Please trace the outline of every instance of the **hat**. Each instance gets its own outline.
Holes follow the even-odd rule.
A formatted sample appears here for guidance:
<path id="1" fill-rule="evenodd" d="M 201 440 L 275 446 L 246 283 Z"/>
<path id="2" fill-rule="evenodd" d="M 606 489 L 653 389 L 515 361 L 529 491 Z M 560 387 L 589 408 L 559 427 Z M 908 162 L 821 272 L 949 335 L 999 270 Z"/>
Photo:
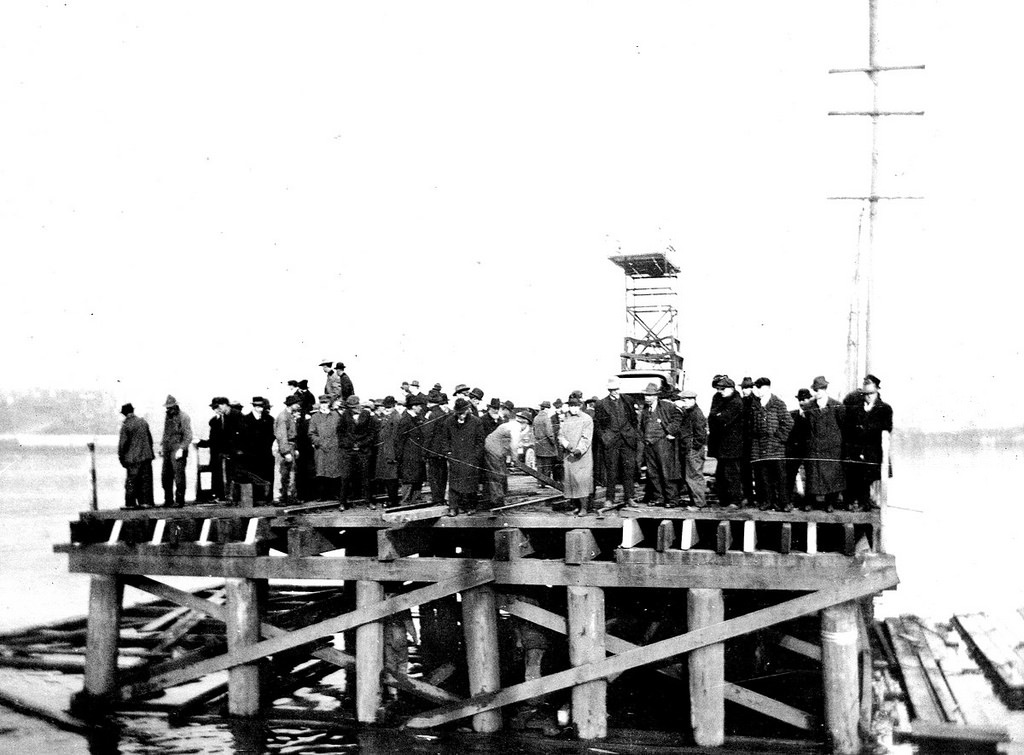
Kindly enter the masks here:
<path id="1" fill-rule="evenodd" d="M 295 380 L 290 380 L 286 382 L 289 387 L 298 387 L 298 382 Z"/>
<path id="2" fill-rule="evenodd" d="M 169 394 L 166 399 L 164 406 L 166 409 L 173 406 L 177 406 L 177 401 L 174 396 Z"/>
<path id="3" fill-rule="evenodd" d="M 346 365 L 342 362 L 338 362 L 335 364 L 335 368 L 338 369 L 344 370 Z"/>
<path id="4" fill-rule="evenodd" d="M 352 395 L 345 400 L 345 405 L 351 408 L 360 406 L 360 400 L 358 396 Z M 395 401 L 392 399 L 392 403 Z"/>
<path id="5" fill-rule="evenodd" d="M 599 399 L 596 395 L 588 399 L 587 399 L 585 403 L 596 403 L 600 400 Z"/>
<path id="6" fill-rule="evenodd" d="M 303 390 L 307 390 L 308 388 L 308 380 L 305 379 L 297 381 L 297 387 L 298 387 Z"/>
<path id="7" fill-rule="evenodd" d="M 576 395 L 571 395 L 567 401 L 567 406 L 579 406 L 583 403 L 580 398 L 575 396 Z"/>
<path id="8" fill-rule="evenodd" d="M 468 400 L 462 397 L 460 397 L 455 400 L 454 407 L 454 412 L 459 412 L 463 411 L 468 408 L 470 404 Z"/>
<path id="9" fill-rule="evenodd" d="M 880 387 L 880 379 L 872 374 L 867 374 L 864 378 L 863 383 L 872 382 L 876 387 Z"/>
<path id="10" fill-rule="evenodd" d="M 806 388 L 800 388 L 797 393 L 795 397 L 800 401 L 804 401 L 809 400 L 812 396 L 811 391 Z"/>
<path id="11" fill-rule="evenodd" d="M 385 408 L 390 408 L 396 406 L 396 400 L 393 396 L 389 395 L 384 398 L 382 403 Z"/>
<path id="12" fill-rule="evenodd" d="M 440 394 L 441 398 L 441 402 L 439 403 L 447 403 L 448 401 L 448 396 L 446 393 L 442 392 Z"/>
<path id="13" fill-rule="evenodd" d="M 484 392 L 481 389 L 477 387 L 472 389 L 469 393 L 470 397 L 481 401 L 484 396 Z"/>
<path id="14" fill-rule="evenodd" d="M 423 406 L 426 402 L 422 396 L 418 395 L 411 395 L 406 397 L 405 405 L 408 409 L 414 406 Z"/>
<path id="15" fill-rule="evenodd" d="M 241 402 L 232 402 L 229 404 L 231 408 L 237 411 L 241 411 L 242 407 L 243 406 Z"/>
<path id="16" fill-rule="evenodd" d="M 330 367 L 333 363 L 333 360 L 327 359 L 321 361 L 318 366 L 322 366 L 320 367 L 326 366 Z"/>
<path id="17" fill-rule="evenodd" d="M 461 384 L 457 384 L 454 390 L 454 394 L 457 395 L 460 393 L 469 391 L 469 386 L 459 383 Z"/>
<path id="18" fill-rule="evenodd" d="M 727 388 L 735 388 L 736 386 L 735 381 L 727 376 L 723 376 L 718 380 L 717 387 L 718 389 Z"/>
<path id="19" fill-rule="evenodd" d="M 419 388 L 420 384 L 418 380 L 414 380 L 409 384 L 413 387 Z"/>
<path id="20" fill-rule="evenodd" d="M 515 407 L 514 403 L 509 400 L 507 400 L 501 403 L 501 408 L 514 412 L 515 411 Z"/>
<path id="21" fill-rule="evenodd" d="M 445 402 L 443 401 L 442 394 L 436 389 L 429 392 L 426 399 L 428 403 L 440 404 Z"/>
<path id="22" fill-rule="evenodd" d="M 644 391 L 644 395 L 658 395 L 660 391 L 659 387 L 656 383 L 650 382 L 646 387 Z"/>
<path id="23" fill-rule="evenodd" d="M 332 399 L 331 395 L 325 394 L 319 395 L 318 402 L 321 403 L 331 403 Z"/>
<path id="24" fill-rule="evenodd" d="M 222 404 L 228 404 L 229 400 L 225 397 L 220 396 L 212 398 L 210 405 L 210 408 L 216 408 Z"/>
<path id="25" fill-rule="evenodd" d="M 492 397 L 488 405 L 488 409 L 497 409 L 501 408 L 501 404 L 500 399 L 496 397 Z"/>
<path id="26" fill-rule="evenodd" d="M 728 378 L 728 375 L 724 374 L 716 374 L 712 380 L 711 387 L 715 389 L 722 387 L 719 383 L 724 379 Z"/>
<path id="27" fill-rule="evenodd" d="M 753 387 L 759 388 L 771 386 L 771 381 L 769 378 L 762 376 L 757 379 L 753 384 Z"/>
<path id="28" fill-rule="evenodd" d="M 267 399 L 263 397 L 259 396 L 254 396 L 251 401 L 252 406 L 260 406 L 265 409 L 269 409 L 271 405 Z"/>
<path id="29" fill-rule="evenodd" d="M 563 403 L 560 398 L 556 398 L 556 399 L 553 404 L 554 408 L 561 408 L 563 404 Z"/>
<path id="30" fill-rule="evenodd" d="M 121 406 L 120 413 L 126 416 L 134 412 L 134 406 L 130 403 L 126 403 Z"/>
<path id="31" fill-rule="evenodd" d="M 813 379 L 811 387 L 812 390 L 817 390 L 826 388 L 830 385 L 824 376 L 818 376 Z"/>
<path id="32" fill-rule="evenodd" d="M 284 400 L 284 405 L 287 407 L 301 402 L 301 398 L 293 394 L 288 396 Z"/>
<path id="33" fill-rule="evenodd" d="M 607 390 L 616 390 L 620 389 L 621 385 L 621 380 L 617 377 L 610 377 L 607 382 Z"/>
<path id="34" fill-rule="evenodd" d="M 434 391 L 441 392 L 442 388 L 441 384 L 436 382 L 433 386 L 432 390 Z"/>
<path id="35" fill-rule="evenodd" d="M 407 381 L 403 381 L 400 387 L 404 388 L 410 385 L 411 384 Z"/>
<path id="36" fill-rule="evenodd" d="M 529 412 L 525 410 L 516 413 L 516 418 L 524 420 L 528 423 L 532 422 L 532 418 Z"/>
<path id="37" fill-rule="evenodd" d="M 550 408 L 551 406 L 551 402 L 547 400 L 545 400 L 540 403 L 540 408 L 543 409 Z"/>
<path id="38" fill-rule="evenodd" d="M 742 379 L 740 386 L 742 388 L 751 388 L 755 386 L 755 384 L 751 377 L 747 376 Z"/>
<path id="39" fill-rule="evenodd" d="M 580 390 L 574 390 L 570 393 L 570 397 L 573 397 L 578 398 L 582 400 L 583 396 L 583 392 Z"/>
<path id="40" fill-rule="evenodd" d="M 686 390 L 680 393 L 680 399 L 697 399 L 697 394 L 693 391 Z"/>

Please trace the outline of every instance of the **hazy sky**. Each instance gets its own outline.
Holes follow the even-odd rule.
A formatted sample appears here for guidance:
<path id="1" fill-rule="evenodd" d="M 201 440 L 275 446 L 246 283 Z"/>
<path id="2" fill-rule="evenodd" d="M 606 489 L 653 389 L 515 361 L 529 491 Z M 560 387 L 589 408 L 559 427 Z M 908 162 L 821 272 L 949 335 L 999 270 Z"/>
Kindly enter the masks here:
<path id="1" fill-rule="evenodd" d="M 600 388 L 617 366 L 624 320 L 622 274 L 606 257 L 674 247 L 683 274 L 678 284 L 688 385 L 708 397 L 711 374 L 768 375 L 787 400 L 818 373 L 844 384 L 846 324 L 861 205 L 826 201 L 826 196 L 868 193 L 868 119 L 827 117 L 829 109 L 868 110 L 871 90 L 864 75 L 828 76 L 828 68 L 866 66 L 866 0 L 783 2 L 420 2 L 378 3 L 4 3 L 0 10 L 0 238 L 5 264 L 0 286 L 0 388 L 98 387 L 143 408 L 157 407 L 169 391 L 200 416 L 212 395 L 268 395 L 279 407 L 286 379 L 307 377 L 318 390 L 321 358 L 344 360 L 362 396 L 395 393 L 402 379 L 469 383 L 522 404 Z M 882 108 L 928 111 L 925 117 L 883 123 L 880 193 L 926 196 L 922 202 L 883 203 L 877 232 L 876 371 L 900 423 L 936 428 L 1024 422 L 1024 402 L 1005 400 L 1024 372 L 1018 314 L 1022 265 L 1017 213 L 1022 197 L 1020 3 L 880 0 L 881 64 L 927 64 L 927 70 L 885 76 Z"/>

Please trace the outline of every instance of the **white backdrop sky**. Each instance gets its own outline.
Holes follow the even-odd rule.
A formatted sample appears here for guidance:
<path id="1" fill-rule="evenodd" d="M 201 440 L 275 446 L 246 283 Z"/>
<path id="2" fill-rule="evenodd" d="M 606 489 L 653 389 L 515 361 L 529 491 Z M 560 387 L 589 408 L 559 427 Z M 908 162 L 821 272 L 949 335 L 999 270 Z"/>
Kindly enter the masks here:
<path id="1" fill-rule="evenodd" d="M 527 404 L 580 389 L 597 393 L 617 364 L 624 320 L 621 272 L 606 257 L 675 247 L 688 385 L 707 395 L 712 374 L 769 376 L 786 399 L 821 372 L 842 386 L 851 277 L 861 206 L 825 200 L 826 196 L 868 193 L 869 120 L 826 117 L 827 110 L 870 108 L 866 76 L 828 76 L 828 68 L 866 66 L 867 0 L 694 2 L 85 3 L 5 3 L 0 10 L 0 243 L 5 261 L 0 290 L 0 388 L 97 387 L 144 408 L 157 407 L 169 391 L 199 415 L 212 395 L 268 395 L 278 407 L 290 377 L 321 385 L 320 358 L 344 360 L 362 396 L 395 393 L 402 379 L 478 384 L 489 394 Z M 1005 400 L 1024 372 L 1019 326 L 1021 125 L 1021 3 L 880 0 L 880 63 L 928 65 L 927 71 L 885 75 L 882 108 L 927 110 L 926 117 L 883 122 L 880 193 L 924 195 L 925 201 L 882 204 L 877 232 L 876 371 L 901 423 L 934 429 L 1024 423 L 1024 403 Z"/>

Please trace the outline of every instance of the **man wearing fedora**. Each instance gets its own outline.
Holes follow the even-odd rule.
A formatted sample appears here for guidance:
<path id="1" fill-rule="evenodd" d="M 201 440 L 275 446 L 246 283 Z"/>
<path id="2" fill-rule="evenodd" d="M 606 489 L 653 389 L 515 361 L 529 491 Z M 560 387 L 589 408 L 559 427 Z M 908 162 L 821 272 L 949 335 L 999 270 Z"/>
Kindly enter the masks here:
<path id="1" fill-rule="evenodd" d="M 210 455 L 211 481 L 211 492 L 214 499 L 218 501 L 228 500 L 231 482 L 234 478 L 233 471 L 241 413 L 232 408 L 228 397 L 218 396 L 211 400 L 210 407 L 215 412 L 209 421 L 209 435 L 207 441 L 200 441 L 199 447 L 209 447 Z"/>
<path id="2" fill-rule="evenodd" d="M 638 433 L 638 422 L 636 406 L 620 394 L 621 384 L 618 377 L 611 377 L 607 384 L 608 395 L 596 403 L 594 411 L 594 437 L 600 440 L 603 454 L 606 505 L 614 504 L 616 485 L 621 483 L 625 506 L 633 505 L 636 468 Z"/>
<path id="3" fill-rule="evenodd" d="M 812 398 L 803 404 L 807 433 L 805 468 L 806 481 L 804 510 L 810 510 L 814 504 L 824 507 L 826 511 L 833 511 L 839 496 L 847 487 L 841 461 L 843 444 L 842 433 L 846 409 L 838 400 L 829 396 L 829 384 L 824 376 L 816 376 L 811 385 Z"/>
<path id="4" fill-rule="evenodd" d="M 648 384 L 644 392 L 645 403 L 640 420 L 640 435 L 644 444 L 644 459 L 647 469 L 647 475 L 654 498 L 648 505 L 671 507 L 675 506 L 678 498 L 675 482 L 681 475 L 676 439 L 679 433 L 682 419 L 680 411 L 669 401 L 659 399 L 660 387 L 654 382 Z"/>
<path id="5" fill-rule="evenodd" d="M 872 496 L 872 489 L 878 487 L 883 473 L 891 477 L 891 464 L 889 460 L 891 436 L 893 428 L 893 411 L 891 406 L 882 400 L 879 393 L 880 379 L 871 373 L 864 377 L 860 394 L 861 398 L 846 409 L 844 440 L 846 444 L 846 469 L 847 487 L 846 498 L 851 510 L 878 508 L 877 496 Z"/>
<path id="6" fill-rule="evenodd" d="M 293 394 L 286 397 L 284 402 L 285 406 L 275 419 L 274 430 L 277 443 L 277 450 L 280 485 L 280 499 L 282 503 L 293 503 L 297 498 L 296 474 L 298 469 L 299 453 L 297 444 L 298 436 L 298 416 L 302 411 L 300 398 Z"/>
<path id="7" fill-rule="evenodd" d="M 502 405 L 499 397 L 492 397 L 487 405 L 487 409 L 480 417 L 486 437 L 505 421 L 502 415 Z"/>
<path id="8" fill-rule="evenodd" d="M 396 399 L 389 394 L 383 400 L 383 414 L 377 423 L 376 457 L 374 468 L 374 477 L 377 482 L 382 483 L 387 497 L 387 505 L 396 506 L 399 501 L 399 475 L 397 445 L 398 430 L 402 415 L 396 411 Z M 376 504 L 369 498 L 369 508 L 376 509 Z"/>
<path id="9" fill-rule="evenodd" d="M 125 490 L 125 508 L 130 509 L 153 506 L 153 479 L 152 462 L 154 458 L 153 439 L 147 422 L 134 414 L 134 406 L 130 403 L 125 403 L 120 410 L 124 418 L 120 431 L 118 450 L 119 461 L 126 471 Z"/>
<path id="10" fill-rule="evenodd" d="M 339 501 L 343 508 L 349 508 L 348 500 L 349 488 L 353 477 L 357 477 L 358 481 L 357 497 L 365 500 L 368 504 L 373 502 L 370 495 L 370 460 L 377 433 L 377 423 L 367 409 L 362 408 L 359 396 L 353 395 L 346 399 L 342 408 L 338 428 L 339 445 L 341 453 L 341 467 Z"/>
<path id="11" fill-rule="evenodd" d="M 251 403 L 251 413 L 242 415 L 239 436 L 239 447 L 241 451 L 241 465 L 243 472 L 240 478 L 253 485 L 253 501 L 272 502 L 275 474 L 275 463 L 273 449 L 275 438 L 275 424 L 269 413 L 272 404 L 263 396 L 253 396 Z"/>
<path id="12" fill-rule="evenodd" d="M 442 444 L 443 438 L 442 427 L 449 414 L 443 410 L 444 398 L 440 390 L 431 390 L 426 399 L 426 410 L 421 424 L 427 480 L 433 505 L 440 505 L 445 502 L 448 479 L 448 470 L 445 450 Z"/>
<path id="13" fill-rule="evenodd" d="M 406 411 L 400 419 L 395 443 L 400 485 L 400 499 L 402 503 L 411 504 L 418 499 L 426 474 L 423 417 L 426 399 L 422 394 L 416 393 L 406 397 Z"/>
<path id="14" fill-rule="evenodd" d="M 161 479 L 164 495 L 164 507 L 180 507 L 184 505 L 186 480 L 185 481 L 188 451 L 193 438 L 189 415 L 182 411 L 173 395 L 168 395 L 164 405 L 166 410 L 161 449 L 163 459 Z"/>
<path id="15" fill-rule="evenodd" d="M 720 505 L 735 509 L 743 499 L 743 489 L 741 459 L 744 454 L 743 399 L 737 391 L 735 382 L 726 375 L 722 375 L 714 382 L 719 396 L 708 418 L 709 433 L 707 454 L 716 458 L 715 489 Z"/>
<path id="16" fill-rule="evenodd" d="M 463 511 L 475 511 L 477 496 L 477 491 L 484 462 L 484 445 L 485 437 L 480 419 L 471 413 L 472 405 L 468 399 L 460 397 L 455 402 L 452 414 L 443 421 L 442 429 L 441 447 L 446 451 L 449 467 L 449 483 L 448 516 L 454 516 Z"/>

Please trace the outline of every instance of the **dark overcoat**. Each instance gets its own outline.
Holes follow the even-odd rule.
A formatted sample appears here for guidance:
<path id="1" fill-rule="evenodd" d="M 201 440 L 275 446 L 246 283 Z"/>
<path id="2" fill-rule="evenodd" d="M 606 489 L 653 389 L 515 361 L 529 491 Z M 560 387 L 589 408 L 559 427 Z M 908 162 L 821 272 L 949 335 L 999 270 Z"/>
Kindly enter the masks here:
<path id="1" fill-rule="evenodd" d="M 341 418 L 337 412 L 331 411 L 324 413 L 318 411 L 309 418 L 308 436 L 314 450 L 315 466 L 315 473 L 317 477 L 336 478 L 341 477 L 341 462 L 338 430 Z"/>
<path id="2" fill-rule="evenodd" d="M 708 455 L 718 459 L 740 459 L 743 452 L 743 398 L 735 391 L 730 397 L 723 397 L 714 405 L 708 418 L 709 429 L 708 450 Z"/>
<path id="3" fill-rule="evenodd" d="M 362 409 L 356 419 L 351 412 L 346 410 L 339 413 L 338 435 L 339 439 L 339 447 L 346 452 L 354 451 L 363 452 L 372 452 L 376 436 L 376 422 L 368 410 Z"/>
<path id="4" fill-rule="evenodd" d="M 422 434 L 425 458 L 434 458 L 445 455 L 447 451 L 444 445 L 443 423 L 448 419 L 448 414 L 438 406 L 430 409 L 424 414 L 420 429 Z"/>
<path id="5" fill-rule="evenodd" d="M 398 455 L 396 445 L 399 426 L 402 416 L 395 411 L 385 417 L 379 422 L 377 437 L 375 475 L 377 480 L 395 480 L 399 478 L 398 461 Z"/>
<path id="6" fill-rule="evenodd" d="M 398 463 L 399 479 L 404 483 L 418 483 L 425 480 L 424 448 L 423 419 L 406 412 L 400 417 L 395 444 Z"/>
<path id="7" fill-rule="evenodd" d="M 816 401 L 809 401 L 804 404 L 804 418 L 807 430 L 807 439 L 804 465 L 807 481 L 806 491 L 808 495 L 826 495 L 832 493 L 842 492 L 846 487 L 845 478 L 840 460 L 842 453 L 842 429 L 846 408 L 834 398 L 829 398 L 825 407 L 819 407 Z"/>
<path id="8" fill-rule="evenodd" d="M 757 400 L 752 403 L 753 423 L 751 458 L 757 460 L 785 458 L 786 443 L 794 424 L 791 414 L 783 401 L 773 393 L 765 404 Z"/>
<path id="9" fill-rule="evenodd" d="M 845 457 L 852 460 L 867 462 L 872 465 L 871 469 L 875 479 L 879 479 L 881 474 L 880 465 L 882 461 L 882 431 L 893 432 L 893 408 L 879 397 L 871 411 L 866 411 L 863 401 L 847 406 L 844 427 Z M 891 468 L 888 473 L 891 477 Z"/>
<path id="10" fill-rule="evenodd" d="M 126 416 L 120 430 L 118 450 L 118 455 L 121 465 L 126 467 L 130 465 L 151 461 L 155 458 L 151 432 L 147 422 L 134 414 Z"/>
<path id="11" fill-rule="evenodd" d="M 673 480 L 683 478 L 683 471 L 680 461 L 677 441 L 682 422 L 682 412 L 669 401 L 659 399 L 653 410 L 645 405 L 641 415 L 640 424 L 640 435 L 646 442 L 648 425 L 653 422 L 659 424 L 663 430 L 666 437 L 655 445 L 666 479 Z M 666 436 L 672 436 L 671 440 Z"/>
<path id="12" fill-rule="evenodd" d="M 484 462 L 484 439 L 483 429 L 480 419 L 469 414 L 461 423 L 457 415 L 452 414 L 444 422 L 445 443 L 449 456 L 449 485 L 451 489 L 463 494 L 471 494 L 476 492 Z"/>
<path id="13" fill-rule="evenodd" d="M 233 455 L 237 449 L 241 418 L 241 413 L 232 407 L 226 415 L 215 414 L 209 421 L 209 434 L 208 445 L 212 455 Z"/>
<path id="14" fill-rule="evenodd" d="M 273 445 L 275 438 L 274 421 L 266 409 L 258 420 L 253 413 L 242 415 L 239 437 L 239 447 L 242 453 L 244 468 L 261 479 L 268 481 L 273 480 L 275 462 L 273 454 Z"/>
<path id="15" fill-rule="evenodd" d="M 621 396 L 616 401 L 607 396 L 596 403 L 594 417 L 595 435 L 599 437 L 604 448 L 609 449 L 624 447 L 632 449 L 636 447 L 638 438 L 638 419 L 635 405 L 632 401 Z"/>
<path id="16" fill-rule="evenodd" d="M 708 436 L 708 422 L 702 410 L 695 404 L 692 408 L 681 410 L 682 420 L 678 437 L 681 457 L 685 459 L 687 453 L 701 449 L 706 445 Z"/>

